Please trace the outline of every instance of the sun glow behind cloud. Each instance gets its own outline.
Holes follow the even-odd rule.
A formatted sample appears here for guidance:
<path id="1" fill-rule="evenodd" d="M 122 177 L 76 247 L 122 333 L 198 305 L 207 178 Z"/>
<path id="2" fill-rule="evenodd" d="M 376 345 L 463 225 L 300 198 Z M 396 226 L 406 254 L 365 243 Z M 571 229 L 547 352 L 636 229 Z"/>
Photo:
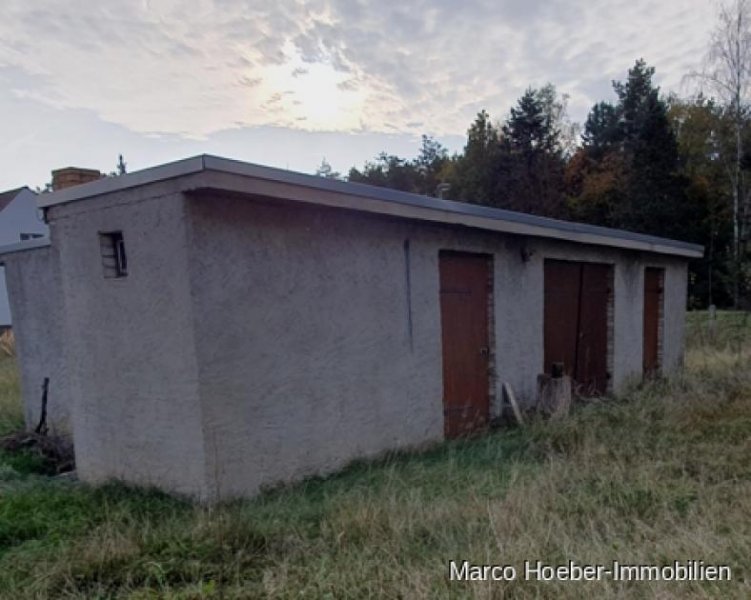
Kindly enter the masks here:
<path id="1" fill-rule="evenodd" d="M 358 87 L 352 84 L 350 74 L 337 69 L 327 62 L 307 63 L 289 47 L 285 49 L 293 56 L 279 66 L 267 67 L 262 74 L 263 87 L 271 94 L 263 106 L 274 120 L 281 121 L 290 126 L 313 130 L 349 131 L 361 128 L 366 94 Z"/>

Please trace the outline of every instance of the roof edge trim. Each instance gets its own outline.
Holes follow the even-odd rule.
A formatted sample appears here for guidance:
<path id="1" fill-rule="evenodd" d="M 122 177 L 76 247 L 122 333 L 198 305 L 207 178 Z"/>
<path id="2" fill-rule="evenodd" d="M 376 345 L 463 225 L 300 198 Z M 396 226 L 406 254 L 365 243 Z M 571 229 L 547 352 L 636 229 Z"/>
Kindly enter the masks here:
<path id="1" fill-rule="evenodd" d="M 467 221 L 466 225 L 480 229 L 499 230 L 498 222 L 506 222 L 530 231 L 529 235 L 565 239 L 568 235 L 573 242 L 615 246 L 627 249 L 642 250 L 690 258 L 703 257 L 703 246 L 686 242 L 581 223 L 560 220 L 468 203 L 423 196 L 391 189 L 336 180 L 204 154 L 116 177 L 109 177 L 85 184 L 37 196 L 38 207 L 43 208 L 202 172 L 217 172 L 330 193 L 366 198 L 385 205 L 409 207 L 424 214 L 412 218 L 445 222 Z"/>

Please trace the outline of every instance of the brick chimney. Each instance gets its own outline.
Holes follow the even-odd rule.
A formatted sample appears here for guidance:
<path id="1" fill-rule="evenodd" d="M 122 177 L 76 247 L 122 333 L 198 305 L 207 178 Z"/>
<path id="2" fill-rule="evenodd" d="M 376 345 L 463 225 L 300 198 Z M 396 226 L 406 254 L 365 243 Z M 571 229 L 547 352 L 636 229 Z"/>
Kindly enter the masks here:
<path id="1" fill-rule="evenodd" d="M 92 169 L 86 169 L 74 167 L 67 167 L 52 171 L 52 190 L 56 191 L 94 181 L 104 177 L 98 170 Z"/>

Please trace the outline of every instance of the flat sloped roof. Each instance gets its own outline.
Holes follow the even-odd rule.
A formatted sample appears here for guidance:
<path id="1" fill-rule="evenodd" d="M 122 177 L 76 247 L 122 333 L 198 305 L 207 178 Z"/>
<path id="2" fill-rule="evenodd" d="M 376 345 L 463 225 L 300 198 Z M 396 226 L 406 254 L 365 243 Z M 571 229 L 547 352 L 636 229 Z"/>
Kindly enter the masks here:
<path id="1" fill-rule="evenodd" d="M 38 207 L 45 208 L 171 179 L 185 178 L 185 185 L 180 187 L 181 191 L 222 190 L 267 196 L 426 221 L 448 223 L 486 230 L 653 252 L 690 258 L 703 256 L 703 247 L 695 244 L 616 229 L 554 219 L 501 209 L 403 192 L 391 189 L 330 179 L 208 155 L 194 157 L 115 177 L 111 177 L 37 196 Z M 228 179 L 211 175 L 233 176 Z"/>

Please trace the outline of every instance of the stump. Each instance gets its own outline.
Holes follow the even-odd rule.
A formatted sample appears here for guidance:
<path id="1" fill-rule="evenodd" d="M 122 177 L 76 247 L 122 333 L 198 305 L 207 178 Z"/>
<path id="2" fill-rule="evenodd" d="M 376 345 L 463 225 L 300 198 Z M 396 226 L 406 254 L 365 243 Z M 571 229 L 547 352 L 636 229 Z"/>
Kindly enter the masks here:
<path id="1" fill-rule="evenodd" d="M 537 379 L 538 389 L 538 397 L 537 406 L 538 410 L 554 419 L 559 418 L 568 414 L 572 403 L 572 393 L 571 378 L 566 375 L 555 377 L 545 374 L 540 374 Z"/>

